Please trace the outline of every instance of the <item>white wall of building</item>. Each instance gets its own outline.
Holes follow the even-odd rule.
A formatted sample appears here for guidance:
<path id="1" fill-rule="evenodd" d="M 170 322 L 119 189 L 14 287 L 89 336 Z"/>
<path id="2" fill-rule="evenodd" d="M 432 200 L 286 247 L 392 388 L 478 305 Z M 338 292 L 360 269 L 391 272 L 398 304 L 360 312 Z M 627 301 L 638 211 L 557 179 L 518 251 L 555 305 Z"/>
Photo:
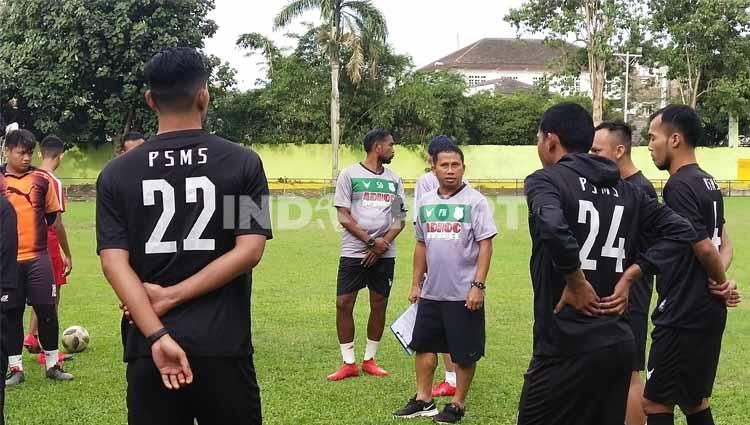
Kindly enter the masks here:
<path id="1" fill-rule="evenodd" d="M 455 71 L 462 75 L 469 85 L 469 94 L 474 94 L 479 92 L 492 90 L 494 86 L 482 84 L 489 81 L 504 78 L 509 78 L 533 86 L 548 75 L 542 71 L 518 71 L 486 70 L 456 69 Z M 575 85 L 575 91 L 587 94 L 591 94 L 591 84 L 588 72 L 582 72 Z M 552 82 L 550 85 L 550 90 L 558 93 L 562 91 L 564 84 Z"/>

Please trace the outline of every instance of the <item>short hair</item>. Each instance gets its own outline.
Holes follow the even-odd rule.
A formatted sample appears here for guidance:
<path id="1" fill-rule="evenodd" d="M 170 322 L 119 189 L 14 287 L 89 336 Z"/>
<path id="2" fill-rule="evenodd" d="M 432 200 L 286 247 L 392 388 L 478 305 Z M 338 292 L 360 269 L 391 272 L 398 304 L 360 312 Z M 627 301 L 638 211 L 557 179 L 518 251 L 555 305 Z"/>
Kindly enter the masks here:
<path id="1" fill-rule="evenodd" d="M 29 131 L 25 129 L 19 129 L 11 132 L 6 135 L 5 142 L 6 147 L 10 150 L 20 147 L 26 151 L 29 150 L 33 150 L 36 146 L 36 140 L 33 134 Z"/>
<path id="2" fill-rule="evenodd" d="M 437 164 L 438 158 L 440 153 L 456 153 L 460 156 L 462 164 L 464 161 L 464 156 L 463 152 L 456 144 L 451 143 L 449 144 L 441 144 L 434 152 L 431 156 L 433 164 Z"/>
<path id="3" fill-rule="evenodd" d="M 136 131 L 133 131 L 126 133 L 122 139 L 122 143 L 129 142 L 127 141 L 145 140 L 145 135 L 140 132 Z"/>
<path id="4" fill-rule="evenodd" d="M 670 104 L 651 115 L 649 121 L 652 121 L 660 115 L 662 120 L 662 125 L 667 125 L 674 131 L 681 133 L 687 144 L 695 148 L 699 143 L 702 137 L 703 131 L 702 123 L 700 117 L 696 111 L 688 105 Z"/>
<path id="5" fill-rule="evenodd" d="M 553 133 L 557 135 L 562 145 L 568 152 L 575 153 L 584 153 L 590 151 L 593 144 L 594 132 L 593 120 L 590 113 L 580 105 L 570 102 L 563 102 L 548 108 L 543 115 L 538 128 L 544 133 Z"/>
<path id="6" fill-rule="evenodd" d="M 628 124 L 620 120 L 614 121 L 606 121 L 601 123 L 595 128 L 595 132 L 601 130 L 606 130 L 611 133 L 618 134 L 622 145 L 624 145 L 626 153 L 631 153 L 633 140 L 632 139 L 632 127 Z"/>
<path id="7" fill-rule="evenodd" d="M 457 145 L 449 136 L 444 135 L 440 135 L 431 139 L 428 146 L 427 152 L 430 157 L 433 157 L 437 150 L 438 150 L 445 146 L 450 145 Z"/>
<path id="8" fill-rule="evenodd" d="M 61 154 L 65 151 L 65 147 L 64 143 L 58 136 L 54 135 L 47 135 L 40 143 L 40 147 L 41 153 L 43 158 L 54 158 Z"/>
<path id="9" fill-rule="evenodd" d="M 369 153 L 372 149 L 375 143 L 383 140 L 392 135 L 389 131 L 381 128 L 377 128 L 370 131 L 365 135 L 363 143 L 365 151 Z"/>
<path id="10" fill-rule="evenodd" d="M 190 109 L 196 93 L 200 88 L 206 86 L 210 73 L 210 67 L 205 56 L 193 48 L 180 47 L 165 49 L 153 56 L 145 66 L 144 70 L 145 78 L 153 100 L 158 107 L 165 108 L 177 112 L 184 112 Z"/>

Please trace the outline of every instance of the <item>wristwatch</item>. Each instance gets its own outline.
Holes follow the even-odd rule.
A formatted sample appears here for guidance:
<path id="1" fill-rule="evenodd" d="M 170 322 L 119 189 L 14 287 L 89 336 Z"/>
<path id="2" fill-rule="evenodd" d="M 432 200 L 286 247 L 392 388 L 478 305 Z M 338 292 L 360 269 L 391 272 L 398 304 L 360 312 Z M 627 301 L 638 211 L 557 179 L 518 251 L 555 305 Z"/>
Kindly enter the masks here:
<path id="1" fill-rule="evenodd" d="M 367 240 L 366 245 L 368 249 L 375 247 L 376 243 L 376 239 L 371 237 L 371 238 Z"/>
<path id="2" fill-rule="evenodd" d="M 483 291 L 487 290 L 486 289 L 486 285 L 482 282 L 477 281 L 473 281 L 471 284 L 471 287 L 475 287 Z"/>

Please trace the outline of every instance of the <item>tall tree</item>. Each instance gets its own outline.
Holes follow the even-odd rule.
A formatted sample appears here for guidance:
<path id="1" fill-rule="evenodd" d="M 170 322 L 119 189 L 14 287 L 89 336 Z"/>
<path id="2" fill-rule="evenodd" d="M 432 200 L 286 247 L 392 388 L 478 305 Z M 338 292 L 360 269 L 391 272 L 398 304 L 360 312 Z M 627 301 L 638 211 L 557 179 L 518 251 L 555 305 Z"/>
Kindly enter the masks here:
<path id="1" fill-rule="evenodd" d="M 381 12 L 368 0 L 293 0 L 280 11 L 274 21 L 274 28 L 278 29 L 287 26 L 294 20 L 310 10 L 318 10 L 323 25 L 318 34 L 317 43 L 325 49 L 329 58 L 331 77 L 330 117 L 332 151 L 332 179 L 337 179 L 339 170 L 338 159 L 340 136 L 340 109 L 339 84 L 342 50 L 346 48 L 351 50 L 350 59 L 345 66 L 347 75 L 356 86 L 363 78 L 365 59 L 365 51 L 376 57 L 380 46 L 384 45 L 387 37 L 387 25 Z M 375 73 L 376 67 L 371 70 L 371 76 Z M 374 65 L 379 61 L 373 60 Z"/>
<path id="2" fill-rule="evenodd" d="M 669 69 L 667 77 L 677 82 L 682 102 L 696 108 L 701 98 L 720 85 L 726 90 L 732 91 L 726 86 L 734 80 L 743 80 L 750 63 L 750 39 L 747 35 L 750 31 L 750 0 L 716 1 L 677 0 L 650 0 L 651 16 L 650 29 L 653 36 L 653 48 L 649 59 L 655 64 L 666 65 Z"/>
<path id="3" fill-rule="evenodd" d="M 203 47 L 203 40 L 215 33 L 218 26 L 206 16 L 214 7 L 214 0 L 176 1 L 148 0 L 71 0 L 51 2 L 47 0 L 5 0 L 0 12 L 0 66 L 1 105 L 11 98 L 16 98 L 19 110 L 32 118 L 30 126 L 39 133 L 56 132 L 71 142 L 100 144 L 121 134 L 133 126 L 142 127 L 153 118 L 143 99 L 144 88 L 143 67 L 150 57 L 165 47 L 178 46 Z"/>
<path id="4" fill-rule="evenodd" d="M 588 69 L 591 81 L 593 112 L 594 122 L 598 123 L 602 120 L 604 105 L 604 93 L 607 63 L 611 59 L 613 41 L 620 30 L 628 27 L 629 8 L 634 0 L 528 0 L 521 7 L 510 11 L 505 20 L 515 26 L 520 33 L 525 30 L 535 33 L 543 34 L 548 40 L 564 41 L 573 39 L 585 43 Z"/>

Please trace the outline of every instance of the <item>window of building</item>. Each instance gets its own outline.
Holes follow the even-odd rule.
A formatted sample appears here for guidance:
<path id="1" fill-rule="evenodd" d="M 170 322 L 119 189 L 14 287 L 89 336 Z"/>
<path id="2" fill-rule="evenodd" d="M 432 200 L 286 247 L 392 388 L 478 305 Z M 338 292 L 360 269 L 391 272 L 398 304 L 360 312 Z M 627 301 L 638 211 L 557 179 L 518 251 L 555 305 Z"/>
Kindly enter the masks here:
<path id="1" fill-rule="evenodd" d="M 482 75 L 469 75 L 468 78 L 468 83 L 470 87 L 474 87 L 483 84 L 486 80 L 486 76 Z"/>

